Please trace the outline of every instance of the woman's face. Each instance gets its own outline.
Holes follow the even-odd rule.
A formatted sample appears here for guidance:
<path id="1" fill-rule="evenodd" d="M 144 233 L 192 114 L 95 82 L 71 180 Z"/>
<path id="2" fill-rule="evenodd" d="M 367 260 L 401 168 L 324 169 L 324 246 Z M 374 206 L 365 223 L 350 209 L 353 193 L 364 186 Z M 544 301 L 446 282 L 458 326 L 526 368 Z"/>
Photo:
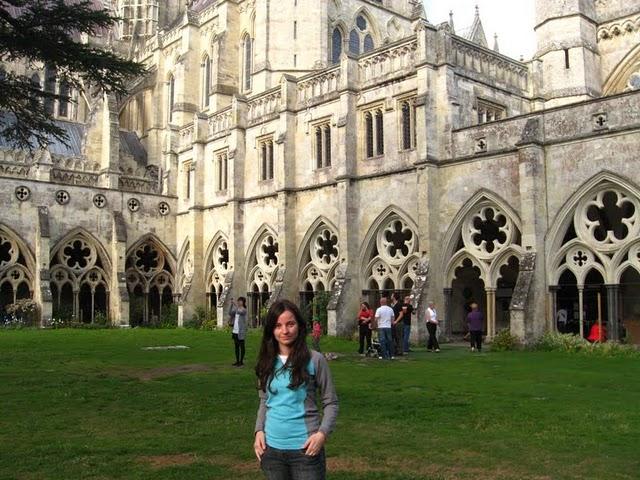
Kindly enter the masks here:
<path id="1" fill-rule="evenodd" d="M 274 330 L 274 336 L 280 347 L 290 347 L 295 341 L 299 333 L 299 326 L 293 313 L 287 310 L 285 310 L 278 318 Z"/>
<path id="2" fill-rule="evenodd" d="M 361 304 L 361 310 L 366 310 L 366 306 L 363 304 Z"/>

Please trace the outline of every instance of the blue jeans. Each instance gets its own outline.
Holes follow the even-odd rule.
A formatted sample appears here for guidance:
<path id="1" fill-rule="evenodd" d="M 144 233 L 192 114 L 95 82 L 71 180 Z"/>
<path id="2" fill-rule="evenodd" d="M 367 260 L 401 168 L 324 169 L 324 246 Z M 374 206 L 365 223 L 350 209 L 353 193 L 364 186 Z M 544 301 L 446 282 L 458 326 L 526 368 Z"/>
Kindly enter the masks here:
<path id="1" fill-rule="evenodd" d="M 403 327 L 403 349 L 404 353 L 408 353 L 410 349 L 409 340 L 410 339 L 411 325 L 404 324 Z"/>
<path id="2" fill-rule="evenodd" d="M 394 347 L 391 328 L 379 328 L 378 331 L 379 335 L 379 339 L 381 347 L 382 353 L 383 358 L 387 359 L 393 356 L 393 351 Z"/>
<path id="3" fill-rule="evenodd" d="M 309 456 L 305 454 L 304 450 L 280 450 L 267 446 L 260 463 L 261 468 L 268 480 L 325 480 L 326 476 L 326 461 L 324 447 L 316 456 Z"/>

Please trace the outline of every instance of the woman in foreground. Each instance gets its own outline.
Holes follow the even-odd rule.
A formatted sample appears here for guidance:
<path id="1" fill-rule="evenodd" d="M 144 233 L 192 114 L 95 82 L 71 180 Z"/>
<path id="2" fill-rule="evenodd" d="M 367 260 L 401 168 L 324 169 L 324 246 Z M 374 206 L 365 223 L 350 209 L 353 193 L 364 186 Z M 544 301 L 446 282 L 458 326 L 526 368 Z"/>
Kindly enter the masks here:
<path id="1" fill-rule="evenodd" d="M 260 402 L 255 429 L 254 451 L 268 480 L 324 480 L 326 475 L 326 461 L 324 445 L 335 424 L 338 408 L 338 402 L 328 365 L 323 355 L 308 348 L 306 341 L 307 327 L 297 306 L 288 300 L 280 300 L 271 305 L 266 318 L 256 371 Z M 318 393 L 323 404 L 322 415 L 318 409 L 316 400 Z"/>

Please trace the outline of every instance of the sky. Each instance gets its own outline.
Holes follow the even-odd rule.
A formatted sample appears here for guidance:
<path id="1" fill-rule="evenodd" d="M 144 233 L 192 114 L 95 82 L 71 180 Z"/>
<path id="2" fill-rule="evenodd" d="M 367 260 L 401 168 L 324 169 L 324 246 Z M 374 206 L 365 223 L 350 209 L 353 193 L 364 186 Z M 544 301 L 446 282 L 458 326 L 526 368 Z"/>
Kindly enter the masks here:
<path id="1" fill-rule="evenodd" d="M 475 14 L 475 5 L 479 6 L 480 15 L 489 46 L 493 47 L 494 33 L 498 33 L 498 41 L 501 53 L 517 59 L 523 56 L 525 60 L 531 59 L 535 51 L 534 19 L 535 15 L 534 0 L 423 0 L 428 21 L 435 25 L 449 20 L 449 11 L 452 10 L 454 14 L 454 25 L 458 33 L 472 25 Z"/>

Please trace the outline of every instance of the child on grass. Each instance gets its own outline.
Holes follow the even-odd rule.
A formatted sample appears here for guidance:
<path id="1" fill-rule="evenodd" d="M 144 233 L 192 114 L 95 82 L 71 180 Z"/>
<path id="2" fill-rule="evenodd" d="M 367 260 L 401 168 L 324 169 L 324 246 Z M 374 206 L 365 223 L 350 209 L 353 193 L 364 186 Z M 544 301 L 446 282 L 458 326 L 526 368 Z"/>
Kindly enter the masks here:
<path id="1" fill-rule="evenodd" d="M 320 339 L 322 335 L 322 327 L 317 319 L 313 319 L 312 338 L 312 348 L 316 351 L 321 352 L 320 345 Z"/>

